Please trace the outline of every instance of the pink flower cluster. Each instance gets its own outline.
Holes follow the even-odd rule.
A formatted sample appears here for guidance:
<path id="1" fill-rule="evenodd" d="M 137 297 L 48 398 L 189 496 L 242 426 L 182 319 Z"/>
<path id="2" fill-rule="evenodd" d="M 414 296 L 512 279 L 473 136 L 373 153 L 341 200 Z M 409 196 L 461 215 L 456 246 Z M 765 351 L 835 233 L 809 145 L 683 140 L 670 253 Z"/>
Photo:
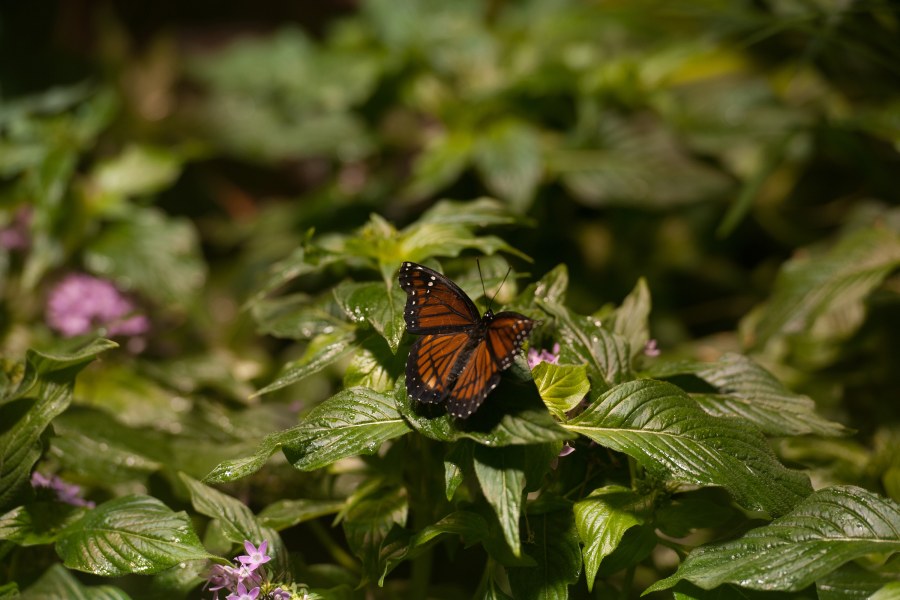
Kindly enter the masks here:
<path id="1" fill-rule="evenodd" d="M 77 485 L 65 481 L 55 475 L 46 476 L 36 471 L 32 473 L 31 482 L 32 487 L 36 489 L 41 488 L 47 489 L 54 492 L 59 501 L 75 506 L 80 506 L 91 508 L 95 506 L 94 502 L 86 500 L 81 497 L 81 488 Z"/>
<path id="2" fill-rule="evenodd" d="M 98 328 L 105 329 L 104 335 L 112 336 L 136 336 L 146 333 L 149 328 L 149 321 L 145 315 L 137 314 L 135 304 L 118 290 L 110 281 L 83 274 L 71 274 L 58 283 L 49 295 L 46 312 L 46 319 L 49 326 L 67 337 L 89 333 Z"/>
<path id="3" fill-rule="evenodd" d="M 264 539 L 258 548 L 249 541 L 244 541 L 244 547 L 247 554 L 236 556 L 234 565 L 214 565 L 205 586 L 209 591 L 214 592 L 214 599 L 218 600 L 220 590 L 230 592 L 224 600 L 292 600 L 293 594 L 289 591 L 279 586 L 275 586 L 268 582 L 266 570 L 259 568 L 272 559 L 266 554 L 268 541 Z"/>
<path id="4" fill-rule="evenodd" d="M 552 352 L 542 349 L 539 351 L 533 348 L 529 348 L 527 355 L 527 363 L 530 369 L 532 369 L 542 362 L 547 362 L 553 364 L 558 364 L 560 351 L 560 345 L 556 343 L 552 347 Z"/>

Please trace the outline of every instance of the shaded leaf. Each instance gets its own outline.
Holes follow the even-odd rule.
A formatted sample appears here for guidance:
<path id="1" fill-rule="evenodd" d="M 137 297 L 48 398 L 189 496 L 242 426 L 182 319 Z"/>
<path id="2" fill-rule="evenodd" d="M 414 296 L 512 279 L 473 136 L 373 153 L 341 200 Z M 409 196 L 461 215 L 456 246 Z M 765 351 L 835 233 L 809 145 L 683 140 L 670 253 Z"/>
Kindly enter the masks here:
<path id="1" fill-rule="evenodd" d="M 801 590 L 849 561 L 871 553 L 887 554 L 900 551 L 900 504 L 863 489 L 850 486 L 838 486 L 817 491 L 809 496 L 792 511 L 768 525 L 751 530 L 735 540 L 696 548 L 685 560 L 674 575 L 651 586 L 647 591 L 664 590 L 683 578 L 707 590 L 727 582 L 757 590 Z"/>
<path id="2" fill-rule="evenodd" d="M 517 222 L 520 218 L 510 212 L 506 205 L 492 198 L 483 197 L 472 200 L 461 201 L 441 200 L 422 214 L 418 219 L 419 223 L 427 222 L 442 224 L 455 224 L 476 227 L 510 224 Z"/>
<path id="3" fill-rule="evenodd" d="M 520 555 L 519 521 L 524 500 L 525 478 L 525 457 L 523 448 L 514 446 L 499 448 L 490 448 L 479 445 L 474 448 L 474 470 L 483 494 L 497 516 L 507 543 L 516 557 Z"/>
<path id="4" fill-rule="evenodd" d="M 192 224 L 185 219 L 172 218 L 153 208 L 135 208 L 118 216 L 118 220 L 111 224 L 92 240 L 85 253 L 85 263 L 92 272 L 114 279 L 125 287 L 137 291 L 163 305 L 185 308 L 196 298 L 206 280 L 206 268 L 201 256 L 197 234 Z"/>
<path id="5" fill-rule="evenodd" d="M 185 561 L 215 558 L 204 550 L 185 512 L 175 513 L 157 499 L 148 496 L 130 495 L 109 501 L 88 512 L 83 518 L 65 528 L 59 535 L 56 548 L 66 567 L 108 577 L 119 576 L 131 573 L 156 573 Z"/>
<path id="6" fill-rule="evenodd" d="M 24 591 L 21 596 L 22 600 L 56 600 L 63 598 L 70 600 L 130 600 L 130 596 L 120 589 L 113 586 L 86 586 L 77 580 L 74 575 L 60 564 L 55 564 L 48 569 L 37 581 Z"/>
<path id="7" fill-rule="evenodd" d="M 738 503 L 747 508 L 765 511 L 772 515 L 785 514 L 811 490 L 808 478 L 800 472 L 790 471 L 779 463 L 759 431 L 749 424 L 735 419 L 716 418 L 706 414 L 680 389 L 670 384 L 651 380 L 639 380 L 616 386 L 599 397 L 583 412 L 565 425 L 569 429 L 585 435 L 600 444 L 628 454 L 650 471 L 665 475 L 677 481 L 698 485 L 719 485 L 728 489 Z"/>
<path id="8" fill-rule="evenodd" d="M 283 530 L 303 522 L 338 512 L 346 503 L 342 500 L 283 499 L 266 506 L 257 516 L 257 520 L 261 525 L 277 530 Z"/>
<path id="9" fill-rule="evenodd" d="M 641 277 L 635 287 L 623 301 L 620 307 L 615 310 L 603 323 L 604 327 L 624 338 L 628 342 L 632 359 L 643 353 L 646 344 L 650 338 L 648 320 L 651 309 L 651 302 L 650 293 L 645 279 Z"/>
<path id="10" fill-rule="evenodd" d="M 506 118 L 493 124 L 476 138 L 474 149 L 474 162 L 481 174 L 489 190 L 495 195 L 508 201 L 517 212 L 525 212 L 529 207 L 543 173 L 542 149 L 537 131 L 527 123 Z"/>
<path id="11" fill-rule="evenodd" d="M 80 518 L 87 509 L 83 507 L 77 507 L 57 501 L 37 502 L 29 503 L 15 508 L 0 517 L 0 540 L 8 540 L 22 546 L 29 546 L 53 543 L 56 539 L 58 532 L 69 524 Z"/>
<path id="12" fill-rule="evenodd" d="M 297 436 L 297 431 L 301 426 L 300 426 L 267 435 L 259 445 L 254 455 L 224 461 L 219 464 L 202 480 L 206 483 L 223 483 L 243 478 L 261 469 L 271 456 L 281 448 L 283 444 Z"/>
<path id="13" fill-rule="evenodd" d="M 405 490 L 402 486 L 380 485 L 376 481 L 360 490 L 349 499 L 346 507 L 342 514 L 344 532 L 351 551 L 362 560 L 365 574 L 373 580 L 378 580 L 381 576 L 379 565 L 379 550 L 385 538 L 394 526 L 405 526 L 408 510 L 408 504 Z"/>
<path id="14" fill-rule="evenodd" d="M 517 567 L 508 568 L 509 578 L 514 597 L 518 599 L 560 600 L 568 598 L 568 586 L 578 580 L 581 567 L 581 556 L 571 508 L 534 515 L 529 513 L 528 518 L 530 533 L 533 538 L 523 545 L 523 550 L 537 562 L 537 566 L 521 568 Z"/>
<path id="15" fill-rule="evenodd" d="M 76 352 L 66 355 L 51 355 L 31 350 L 27 351 L 24 375 L 16 390 L 0 404 L 0 420 L 5 426 L 0 435 L 0 510 L 7 510 L 16 504 L 17 497 L 29 488 L 32 467 L 38 459 L 42 450 L 40 439 L 48 425 L 70 405 L 76 375 L 101 353 L 118 345 L 108 340 L 98 339 Z"/>

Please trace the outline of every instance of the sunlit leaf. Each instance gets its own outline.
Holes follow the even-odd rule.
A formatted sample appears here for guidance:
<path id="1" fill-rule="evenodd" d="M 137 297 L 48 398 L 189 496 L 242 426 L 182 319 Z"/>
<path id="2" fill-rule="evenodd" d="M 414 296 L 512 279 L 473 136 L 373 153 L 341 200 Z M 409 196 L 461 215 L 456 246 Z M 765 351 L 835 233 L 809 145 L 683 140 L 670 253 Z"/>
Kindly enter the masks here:
<path id="1" fill-rule="evenodd" d="M 900 551 L 900 504 L 863 489 L 849 486 L 840 486 L 820 490 L 809 496 L 790 512 L 768 525 L 751 530 L 735 540 L 698 547 L 688 556 L 675 574 L 654 584 L 647 591 L 666 589 L 683 578 L 707 590 L 727 582 L 758 590 L 801 590 L 849 561 L 871 553 L 889 554 Z"/>
<path id="2" fill-rule="evenodd" d="M 319 371 L 351 354 L 357 349 L 358 337 L 353 331 L 343 328 L 320 334 L 313 338 L 300 358 L 285 365 L 277 378 L 272 382 L 258 391 L 257 395 L 265 394 L 291 385 Z"/>
<path id="3" fill-rule="evenodd" d="M 643 517 L 639 514 L 646 500 L 633 490 L 619 486 L 612 485 L 595 490 L 585 498 L 576 502 L 574 506 L 574 516 L 579 538 L 583 545 L 584 567 L 589 591 L 593 588 L 594 580 L 601 561 L 615 550 L 627 530 L 644 522 Z"/>
<path id="4" fill-rule="evenodd" d="M 650 293 L 645 279 L 641 277 L 635 287 L 623 301 L 620 307 L 615 310 L 610 317 L 602 321 L 603 325 L 611 331 L 623 337 L 629 344 L 632 359 L 642 353 L 646 344 L 650 337 L 648 319 L 651 308 L 651 302 Z"/>
<path id="5" fill-rule="evenodd" d="M 392 397 L 364 388 L 353 388 L 342 391 L 320 404 L 308 414 L 300 425 L 292 430 L 291 438 L 283 443 L 283 450 L 287 458 L 296 468 L 307 471 L 322 467 L 349 456 L 374 453 L 383 442 L 408 433 L 410 429 L 397 410 Z"/>
<path id="6" fill-rule="evenodd" d="M 559 365 L 546 362 L 542 362 L 535 366 L 532 370 L 539 393 L 544 402 L 556 417 L 564 420 L 566 412 L 570 411 L 578 405 L 589 391 L 590 385 L 584 365 Z"/>
<path id="7" fill-rule="evenodd" d="M 345 283 L 334 288 L 335 299 L 350 320 L 358 324 L 367 322 L 387 341 L 392 351 L 396 352 L 405 328 L 403 313 L 406 297 L 398 284 L 387 289 L 383 283 Z"/>
<path id="8" fill-rule="evenodd" d="M 703 412 L 687 394 L 671 384 L 650 380 L 640 380 L 618 385 L 594 400 L 588 408 L 565 425 L 569 429 L 585 435 L 600 444 L 628 454 L 649 470 L 687 484 L 723 486 L 728 489 L 739 504 L 751 509 L 764 511 L 772 515 L 780 515 L 789 511 L 810 492 L 810 482 L 804 474 L 789 470 L 779 463 L 760 432 L 747 422 L 713 417 Z"/>
<path id="9" fill-rule="evenodd" d="M 82 518 L 61 531 L 55 546 L 66 567 L 108 577 L 134 573 L 156 573 L 184 561 L 212 558 L 203 548 L 186 514 L 174 512 L 158 500 L 148 496 L 130 495 L 111 500 L 90 511 Z"/>

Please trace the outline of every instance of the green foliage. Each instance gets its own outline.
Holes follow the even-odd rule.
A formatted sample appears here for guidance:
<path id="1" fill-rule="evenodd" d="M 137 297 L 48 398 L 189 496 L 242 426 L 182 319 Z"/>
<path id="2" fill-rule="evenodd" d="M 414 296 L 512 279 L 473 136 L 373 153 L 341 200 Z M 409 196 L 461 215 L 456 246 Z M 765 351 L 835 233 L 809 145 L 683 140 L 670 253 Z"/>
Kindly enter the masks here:
<path id="1" fill-rule="evenodd" d="M 302 9 L 288 26 L 271 5 L 231 7 L 213 41 L 187 6 L 173 8 L 172 22 L 143 19 L 145 7 L 68 7 L 35 0 L 54 17 L 53 36 L 39 53 L 26 46 L 36 27 L 21 10 L 0 10 L 5 55 L 18 57 L 0 77 L 0 542 L 0 598 L 211 598 L 203 585 L 249 543 L 268 544 L 260 600 L 279 585 L 296 599 L 475 598 L 883 599 L 897 597 L 900 580 L 900 442 L 896 338 L 900 337 L 900 194 L 895 184 L 900 144 L 897 14 L 887 3 L 631 2 L 423 0 L 403 5 L 383 0 Z M 397 270 L 402 261 L 417 261 L 449 275 L 483 310 L 516 310 L 537 321 L 526 346 L 476 413 L 463 420 L 407 397 L 405 368 L 410 346 Z M 150 329 L 134 336 L 92 312 L 71 336 L 49 318 L 62 282 L 74 271 L 105 279 L 134 307 L 115 318 L 147 317 Z M 91 56 L 75 54 L 83 23 L 91 23 Z M 82 289 L 67 310 L 106 306 Z"/>

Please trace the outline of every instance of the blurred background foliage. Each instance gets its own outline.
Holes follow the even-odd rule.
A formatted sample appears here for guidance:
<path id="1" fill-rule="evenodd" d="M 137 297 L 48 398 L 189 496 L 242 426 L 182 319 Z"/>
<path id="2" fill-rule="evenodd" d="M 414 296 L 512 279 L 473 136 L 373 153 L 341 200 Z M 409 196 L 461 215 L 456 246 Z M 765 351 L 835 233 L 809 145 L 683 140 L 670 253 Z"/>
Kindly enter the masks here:
<path id="1" fill-rule="evenodd" d="M 249 395 L 272 381 L 284 361 L 303 355 L 306 335 L 282 335 L 266 316 L 243 308 L 271 278 L 270 269 L 314 235 L 326 246 L 332 234 L 360 236 L 389 222 L 401 230 L 442 199 L 497 198 L 513 217 L 485 221 L 501 239 L 533 260 L 509 256 L 525 283 L 565 262 L 572 276 L 568 301 L 579 313 L 592 313 L 622 299 L 644 276 L 652 295 L 651 330 L 664 354 L 712 360 L 733 349 L 750 353 L 797 390 L 814 397 L 825 414 L 861 431 L 855 438 L 822 444 L 794 439 L 780 451 L 797 465 L 821 467 L 825 479 L 875 486 L 900 499 L 900 459 L 896 456 L 900 277 L 900 185 L 900 11 L 888 0 L 644 0 L 632 1 L 524 0 L 515 2 L 463 0 L 288 2 L 158 2 L 37 0 L 0 5 L 0 228 L 7 232 L 26 221 L 30 238 L 27 250 L 10 244 L 0 251 L 0 337 L 5 356 L 22 356 L 26 347 L 59 344 L 41 323 L 46 289 L 72 268 L 108 277 L 143 300 L 157 327 L 142 352 L 79 379 L 80 398 L 132 426 L 153 424 L 174 442 L 171 456 L 154 457 L 199 476 L 220 460 L 220 436 L 254 442 L 296 417 Z M 270 396 L 272 403 L 322 398 L 335 389 L 340 372 L 304 380 L 302 396 L 289 388 Z M 300 280 L 290 291 L 316 295 L 363 265 L 350 262 Z M 472 254 L 454 262 L 475 285 Z M 442 213 L 446 219 L 466 213 L 464 206 Z M 77 428 L 77 413 L 60 422 Z"/>

